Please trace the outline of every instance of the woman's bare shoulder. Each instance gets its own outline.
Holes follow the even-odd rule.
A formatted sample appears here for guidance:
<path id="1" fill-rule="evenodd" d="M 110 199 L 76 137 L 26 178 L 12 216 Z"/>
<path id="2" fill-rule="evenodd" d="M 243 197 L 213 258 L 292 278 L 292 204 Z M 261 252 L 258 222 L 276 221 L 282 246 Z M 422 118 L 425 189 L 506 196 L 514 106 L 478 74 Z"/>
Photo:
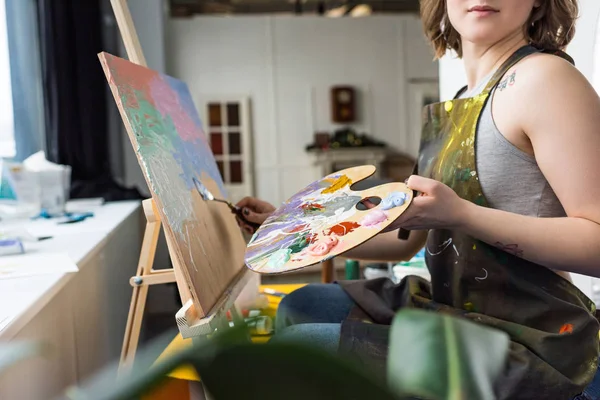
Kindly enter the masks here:
<path id="1" fill-rule="evenodd" d="M 591 85 L 580 71 L 571 63 L 567 60 L 556 55 L 543 53 L 537 53 L 522 60 L 514 66 L 511 70 L 516 72 L 520 76 L 519 85 L 515 85 L 523 95 L 522 91 L 552 89 L 556 89 L 562 87 L 574 84 L 581 85 L 581 88 L 593 89 Z"/>
<path id="2" fill-rule="evenodd" d="M 510 69 L 498 86 L 495 101 L 511 115 L 516 118 L 520 115 L 525 117 L 541 113 L 548 113 L 555 109 L 565 110 L 565 101 L 570 103 L 577 102 L 582 108 L 598 107 L 598 96 L 592 85 L 586 78 L 573 64 L 561 57 L 550 54 L 538 53 L 525 58 Z"/>

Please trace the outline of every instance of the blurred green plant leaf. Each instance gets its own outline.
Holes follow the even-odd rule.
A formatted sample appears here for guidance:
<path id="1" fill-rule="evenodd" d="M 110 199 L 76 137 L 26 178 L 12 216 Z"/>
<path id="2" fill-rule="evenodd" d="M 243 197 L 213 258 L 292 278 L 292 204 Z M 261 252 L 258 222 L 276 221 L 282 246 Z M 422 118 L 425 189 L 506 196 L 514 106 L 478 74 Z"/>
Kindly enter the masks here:
<path id="1" fill-rule="evenodd" d="M 208 391 L 215 400 L 241 399 L 248 400 L 305 400 L 358 399 L 399 400 L 384 385 L 369 375 L 368 371 L 360 371 L 351 364 L 322 350 L 294 343 L 276 343 L 259 345 L 242 345 L 225 348 L 209 363 L 202 357 L 193 363 Z"/>
<path id="2" fill-rule="evenodd" d="M 372 372 L 340 357 L 307 345 L 288 343 L 251 344 L 247 330 L 243 327 L 223 330 L 209 338 L 196 339 L 193 345 L 157 364 L 156 359 L 177 332 L 170 332 L 138 351 L 136 364 L 128 375 L 116 378 L 116 365 L 106 369 L 80 388 L 71 388 L 66 397 L 75 400 L 119 400 L 140 398 L 162 383 L 170 372 L 183 365 L 192 365 L 201 377 L 204 385 L 215 400 L 243 399 L 248 400 L 361 399 L 396 400 L 413 398 L 435 400 L 485 400 L 494 398 L 493 389 L 494 382 L 504 366 L 509 344 L 508 336 L 502 332 L 464 320 L 441 314 L 416 310 L 403 310 L 395 317 L 391 330 L 387 385 L 380 378 L 372 376 Z"/>
<path id="3" fill-rule="evenodd" d="M 127 372 L 118 376 L 117 371 L 119 366 L 116 362 L 104 368 L 78 387 L 69 387 L 65 394 L 65 399 L 76 400 L 111 400 L 138 399 L 160 385 L 167 377 L 169 373 L 182 366 L 189 365 L 191 361 L 200 358 L 208 362 L 214 357 L 220 348 L 248 342 L 250 341 L 247 329 L 243 328 L 227 329 L 209 339 L 204 337 L 195 338 L 192 345 L 156 364 L 158 358 L 179 330 L 170 330 L 138 349 L 134 366 Z"/>
<path id="4" fill-rule="evenodd" d="M 494 382 L 503 369 L 507 355 L 510 341 L 506 333 L 457 317 L 419 310 L 408 309 L 400 312 L 394 318 L 390 334 L 390 348 L 388 362 L 388 382 L 392 390 L 402 393 L 408 392 L 417 397 L 432 400 L 486 400 L 495 398 L 493 390 Z"/>
<path id="5" fill-rule="evenodd" d="M 160 385 L 169 373 L 180 366 L 192 365 L 201 377 L 203 383 L 215 400 L 244 399 L 279 400 L 359 399 L 398 400 L 385 385 L 369 376 L 368 371 L 362 371 L 341 359 L 318 349 L 293 343 L 263 344 L 252 344 L 249 340 L 248 331 L 243 328 L 233 328 L 215 335 L 209 339 L 199 339 L 191 346 L 157 364 L 151 365 L 173 336 L 173 332 L 138 351 L 138 367 L 134 367 L 129 374 L 116 379 L 116 364 L 99 374 L 79 388 L 71 388 L 67 393 L 67 398 L 74 400 L 114 400 L 137 399 Z"/>

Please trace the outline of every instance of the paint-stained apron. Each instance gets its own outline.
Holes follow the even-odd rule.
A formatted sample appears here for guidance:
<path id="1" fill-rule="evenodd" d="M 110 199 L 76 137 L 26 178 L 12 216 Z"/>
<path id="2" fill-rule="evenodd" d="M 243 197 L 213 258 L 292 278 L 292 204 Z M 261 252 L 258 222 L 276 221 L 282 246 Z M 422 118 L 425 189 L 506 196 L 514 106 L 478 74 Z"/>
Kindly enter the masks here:
<path id="1" fill-rule="evenodd" d="M 385 369 L 388 347 L 389 326 L 395 313 L 402 307 L 414 307 L 453 314 L 502 330 L 510 336 L 511 344 L 505 371 L 497 383 L 496 391 L 498 399 L 548 399 L 567 400 L 580 393 L 597 371 L 599 350 L 598 335 L 600 326 L 595 316 L 595 307 L 592 301 L 570 282 L 547 268 L 520 258 L 510 247 L 500 248 L 486 244 L 457 230 L 435 229 L 429 231 L 426 247 L 426 262 L 431 275 L 431 283 L 412 275 L 395 285 L 388 278 L 362 281 L 343 281 L 339 283 L 358 305 L 343 324 L 339 350 L 374 368 Z M 484 207 L 489 206 L 478 179 L 475 144 L 478 121 L 490 94 L 510 68 L 524 57 L 538 50 L 526 45 L 514 53 L 498 70 L 483 91 L 474 97 L 454 100 L 430 105 L 425 108 L 420 153 L 416 169 L 419 175 L 437 180 L 449 186 L 461 197 Z"/>

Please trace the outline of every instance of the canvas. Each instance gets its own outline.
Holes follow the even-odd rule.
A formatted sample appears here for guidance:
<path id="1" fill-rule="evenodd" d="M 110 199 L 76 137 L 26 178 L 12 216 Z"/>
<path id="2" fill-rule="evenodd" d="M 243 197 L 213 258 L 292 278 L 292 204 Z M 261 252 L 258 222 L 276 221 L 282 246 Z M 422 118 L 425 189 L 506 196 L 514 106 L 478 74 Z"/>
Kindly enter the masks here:
<path id="1" fill-rule="evenodd" d="M 412 191 L 403 183 L 398 182 L 381 185 L 364 191 L 353 191 L 351 185 L 372 175 L 376 170 L 374 166 L 359 166 L 331 174 L 309 185 L 286 202 L 267 219 L 251 239 L 246 252 L 246 265 L 253 270 L 265 274 L 277 274 L 295 270 L 318 263 L 344 253 L 372 238 L 398 218 L 412 201 Z M 377 198 L 379 204 L 374 208 L 361 210 L 356 206 L 367 198 Z"/>
<path id="2" fill-rule="evenodd" d="M 149 188 L 159 211 L 161 220 L 170 241 L 170 254 L 176 257 L 184 275 L 189 284 L 196 311 L 200 313 L 210 310 L 236 275 L 244 268 L 244 255 L 245 243 L 234 216 L 225 204 L 203 201 L 194 184 L 194 178 L 200 180 L 215 196 L 226 198 L 224 186 L 188 87 L 184 82 L 106 53 L 101 53 L 99 57 L 108 81 Z"/>

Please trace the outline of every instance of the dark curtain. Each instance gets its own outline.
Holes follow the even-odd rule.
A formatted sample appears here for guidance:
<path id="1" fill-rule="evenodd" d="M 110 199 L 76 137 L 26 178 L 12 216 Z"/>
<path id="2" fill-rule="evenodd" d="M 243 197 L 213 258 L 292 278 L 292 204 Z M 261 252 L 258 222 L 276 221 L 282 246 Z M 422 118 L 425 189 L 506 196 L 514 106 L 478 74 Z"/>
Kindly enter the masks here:
<path id="1" fill-rule="evenodd" d="M 45 122 L 47 157 L 49 161 L 72 166 L 71 198 L 103 197 L 107 201 L 142 198 L 137 189 L 126 189 L 117 184 L 113 178 L 110 170 L 107 95 L 107 82 L 97 55 L 103 48 L 102 16 L 100 0 L 37 0 L 45 111 Z"/>

